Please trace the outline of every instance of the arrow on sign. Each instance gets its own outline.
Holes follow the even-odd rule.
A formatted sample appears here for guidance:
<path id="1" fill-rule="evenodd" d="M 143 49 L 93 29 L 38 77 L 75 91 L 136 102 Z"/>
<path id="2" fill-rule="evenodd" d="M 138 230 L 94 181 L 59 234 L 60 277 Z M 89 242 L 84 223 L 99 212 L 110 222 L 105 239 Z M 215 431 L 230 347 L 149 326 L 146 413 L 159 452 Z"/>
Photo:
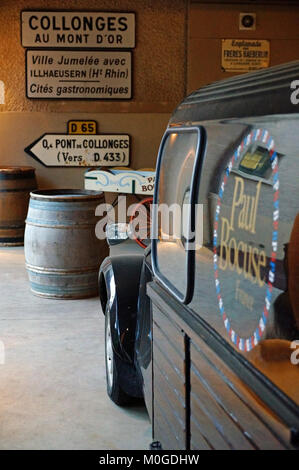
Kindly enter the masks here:
<path id="1" fill-rule="evenodd" d="M 119 135 L 114 134 L 90 135 L 49 134 L 44 134 L 25 149 L 25 152 L 47 167 L 79 167 L 122 166 L 129 166 L 130 139 L 130 135 Z"/>

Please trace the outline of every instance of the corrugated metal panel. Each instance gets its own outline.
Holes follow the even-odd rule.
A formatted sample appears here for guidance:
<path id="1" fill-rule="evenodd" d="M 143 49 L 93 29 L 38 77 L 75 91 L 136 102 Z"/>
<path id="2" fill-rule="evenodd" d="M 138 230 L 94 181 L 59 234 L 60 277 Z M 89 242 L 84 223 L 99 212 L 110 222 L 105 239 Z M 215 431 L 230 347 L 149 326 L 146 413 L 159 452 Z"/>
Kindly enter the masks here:
<path id="1" fill-rule="evenodd" d="M 299 61 L 293 62 L 230 78 L 226 80 L 216 82 L 210 85 L 203 87 L 189 95 L 178 107 L 171 118 L 170 123 L 194 122 L 202 120 L 209 120 L 229 118 L 275 114 L 294 113 L 299 112 L 298 106 L 292 104 L 290 99 L 292 91 L 291 86 L 292 81 L 299 79 Z"/>

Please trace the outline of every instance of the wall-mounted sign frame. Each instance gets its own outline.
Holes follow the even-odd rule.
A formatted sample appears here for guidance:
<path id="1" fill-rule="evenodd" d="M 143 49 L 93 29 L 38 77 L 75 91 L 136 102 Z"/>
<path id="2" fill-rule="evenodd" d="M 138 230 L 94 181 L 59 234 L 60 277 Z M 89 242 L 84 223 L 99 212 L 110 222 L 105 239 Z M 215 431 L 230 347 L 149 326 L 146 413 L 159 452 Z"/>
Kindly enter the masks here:
<path id="1" fill-rule="evenodd" d="M 222 39 L 222 47 L 221 66 L 223 71 L 228 72 L 248 72 L 269 67 L 270 61 L 270 40 L 246 39 Z"/>
<path id="2" fill-rule="evenodd" d="M 23 47 L 46 48 L 85 48 L 89 49 L 110 48 L 135 48 L 135 13 L 131 12 L 106 12 L 84 11 L 31 11 L 25 10 L 21 12 L 21 41 Z"/>
<path id="3" fill-rule="evenodd" d="M 26 148 L 25 152 L 45 166 L 50 167 L 101 167 L 128 166 L 130 153 L 130 136 L 126 134 L 103 134 L 99 135 L 91 134 L 74 135 L 70 134 L 50 134 L 44 134 Z"/>
<path id="4" fill-rule="evenodd" d="M 32 99 L 65 99 L 120 100 L 128 100 L 132 98 L 132 51 L 96 51 L 60 49 L 56 50 L 49 49 L 45 50 L 27 49 L 26 54 L 26 97 Z"/>

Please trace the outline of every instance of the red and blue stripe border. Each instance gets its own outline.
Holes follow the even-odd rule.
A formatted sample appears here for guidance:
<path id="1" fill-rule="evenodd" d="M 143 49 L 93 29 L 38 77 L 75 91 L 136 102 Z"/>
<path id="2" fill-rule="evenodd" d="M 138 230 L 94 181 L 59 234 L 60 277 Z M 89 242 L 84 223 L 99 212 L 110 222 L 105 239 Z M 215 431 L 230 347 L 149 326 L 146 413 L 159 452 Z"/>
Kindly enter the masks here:
<path id="1" fill-rule="evenodd" d="M 269 314 L 274 280 L 275 281 L 276 259 L 278 240 L 279 206 L 279 183 L 278 158 L 273 139 L 267 130 L 261 129 L 254 129 L 245 137 L 232 156 L 224 174 L 221 184 L 216 207 L 213 237 L 214 269 L 216 292 L 220 311 L 224 324 L 226 330 L 231 340 L 239 350 L 247 352 L 251 350 L 258 344 L 261 339 L 265 329 Z M 267 148 L 270 156 L 273 175 L 273 218 L 272 241 L 272 250 L 267 282 L 267 286 L 265 298 L 265 303 L 257 327 L 251 336 L 247 338 L 243 338 L 232 328 L 231 323 L 225 309 L 221 293 L 218 266 L 217 246 L 218 236 L 218 224 L 223 196 L 228 177 L 234 165 L 239 159 L 248 146 L 255 142 L 259 142 L 264 144 Z"/>

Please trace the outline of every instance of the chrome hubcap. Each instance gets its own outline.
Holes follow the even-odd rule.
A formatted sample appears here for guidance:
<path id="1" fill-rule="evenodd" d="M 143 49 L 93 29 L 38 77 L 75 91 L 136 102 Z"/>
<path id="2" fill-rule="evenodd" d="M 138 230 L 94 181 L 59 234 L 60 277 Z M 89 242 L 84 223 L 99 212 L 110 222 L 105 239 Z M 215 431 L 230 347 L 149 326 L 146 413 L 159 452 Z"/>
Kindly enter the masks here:
<path id="1" fill-rule="evenodd" d="M 107 318 L 106 323 L 107 323 L 106 330 L 106 365 L 107 375 L 108 385 L 111 390 L 113 383 L 113 355 L 112 340 L 111 335 L 110 320 L 109 309 L 107 309 L 106 314 Z"/>

